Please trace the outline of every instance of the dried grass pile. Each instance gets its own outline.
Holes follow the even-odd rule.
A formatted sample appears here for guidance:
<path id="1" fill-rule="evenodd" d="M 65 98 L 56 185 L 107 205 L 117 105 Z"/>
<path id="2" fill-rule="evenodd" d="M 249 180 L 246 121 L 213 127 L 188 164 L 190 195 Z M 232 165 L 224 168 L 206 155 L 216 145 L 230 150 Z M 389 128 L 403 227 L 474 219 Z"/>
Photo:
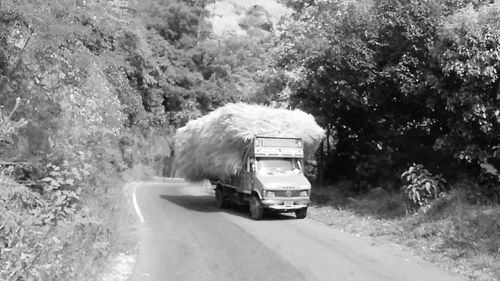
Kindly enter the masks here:
<path id="1" fill-rule="evenodd" d="M 181 176 L 190 181 L 198 181 L 206 179 L 218 179 L 225 180 L 239 171 L 241 167 L 243 155 L 248 148 L 254 136 L 285 137 L 293 137 L 302 138 L 306 157 L 311 155 L 317 148 L 324 135 L 324 131 L 316 122 L 313 116 L 299 110 L 276 109 L 265 106 L 238 103 L 236 104 L 229 104 L 214 111 L 203 117 L 188 122 L 186 126 L 178 129 L 175 138 L 175 167 Z"/>

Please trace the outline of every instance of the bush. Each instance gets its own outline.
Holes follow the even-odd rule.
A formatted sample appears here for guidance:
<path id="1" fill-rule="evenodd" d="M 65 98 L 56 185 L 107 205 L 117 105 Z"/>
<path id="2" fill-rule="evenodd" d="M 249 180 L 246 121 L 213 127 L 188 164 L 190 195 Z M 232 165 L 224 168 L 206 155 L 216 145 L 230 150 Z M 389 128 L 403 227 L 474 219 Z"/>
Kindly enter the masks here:
<path id="1" fill-rule="evenodd" d="M 120 204 L 122 193 L 94 198 L 67 190 L 58 190 L 41 195 L 3 175 L 0 176 L 0 280 L 88 280 L 93 278 L 103 269 L 104 261 L 111 252 L 116 250 L 118 237 L 120 236 L 117 219 L 121 215 L 116 212 Z"/>
<path id="2" fill-rule="evenodd" d="M 336 208 L 342 208 L 346 206 L 349 202 L 347 198 L 354 196 L 355 192 L 355 184 L 350 181 L 342 181 L 335 185 L 331 186 L 327 186 L 313 185 L 311 192 L 311 200 L 314 205 L 327 205 L 332 206 Z"/>
<path id="3" fill-rule="evenodd" d="M 500 254 L 500 210 L 497 208 L 471 204 L 469 200 L 469 193 L 466 189 L 458 188 L 454 188 L 449 194 L 441 196 L 439 199 L 433 201 L 425 212 L 421 212 L 407 218 L 404 226 L 408 234 L 417 239 L 425 238 L 432 240 L 432 244 L 437 248 L 451 252 L 461 251 L 464 252 L 471 251 L 478 255 L 482 253 Z"/>
<path id="4" fill-rule="evenodd" d="M 314 205 L 322 206 L 324 205 L 333 207 L 339 209 L 346 209 L 354 212 L 359 215 L 365 215 L 380 218 L 392 218 L 404 216 L 406 213 L 406 202 L 400 193 L 396 193 L 388 191 L 382 187 L 378 187 L 371 190 L 366 194 L 360 195 L 356 192 L 355 183 L 348 181 L 343 181 L 334 186 L 322 187 L 316 187 L 311 190 L 311 199 Z"/>
<path id="5" fill-rule="evenodd" d="M 440 175 L 432 175 L 423 165 L 417 164 L 413 164 L 410 168 L 401 175 L 402 179 L 407 183 L 402 187 L 403 191 L 413 203 L 419 206 L 428 206 L 433 199 L 437 199 L 443 190 L 444 185 L 447 181 Z"/>
<path id="6" fill-rule="evenodd" d="M 405 201 L 399 193 L 388 192 L 383 187 L 377 187 L 369 192 L 368 194 L 359 198 L 349 198 L 350 203 L 346 206 L 350 209 L 359 214 L 364 215 L 374 216 L 378 218 L 394 218 L 404 216 L 406 213 Z"/>

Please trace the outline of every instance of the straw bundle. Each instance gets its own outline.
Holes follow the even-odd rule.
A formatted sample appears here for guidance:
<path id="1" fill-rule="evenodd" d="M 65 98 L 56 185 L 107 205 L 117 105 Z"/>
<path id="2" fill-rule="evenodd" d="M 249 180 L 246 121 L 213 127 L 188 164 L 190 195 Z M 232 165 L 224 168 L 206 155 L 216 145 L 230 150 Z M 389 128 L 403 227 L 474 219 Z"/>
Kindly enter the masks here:
<path id="1" fill-rule="evenodd" d="M 306 157 L 315 151 L 324 135 L 324 130 L 317 125 L 313 116 L 299 110 L 276 109 L 264 106 L 239 103 L 237 104 L 229 104 L 214 111 L 203 117 L 188 122 L 186 126 L 178 129 L 175 138 L 175 159 L 176 170 L 189 181 L 199 181 L 205 179 L 215 179 L 226 180 L 233 175 L 237 174 L 242 165 L 242 158 L 254 136 L 285 137 L 291 137 L 302 138 Z"/>

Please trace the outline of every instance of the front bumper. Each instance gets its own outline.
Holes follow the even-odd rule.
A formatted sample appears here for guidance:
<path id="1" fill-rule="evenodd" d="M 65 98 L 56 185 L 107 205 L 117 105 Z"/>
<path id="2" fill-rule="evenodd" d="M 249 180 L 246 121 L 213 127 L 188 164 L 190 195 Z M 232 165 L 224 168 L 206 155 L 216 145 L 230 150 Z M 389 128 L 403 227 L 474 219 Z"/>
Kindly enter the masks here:
<path id="1" fill-rule="evenodd" d="M 261 200 L 263 207 L 269 209 L 273 210 L 286 212 L 287 211 L 292 211 L 308 207 L 310 204 L 310 200 L 309 198 L 305 198 L 301 197 L 303 198 L 279 198 L 265 199 Z"/>

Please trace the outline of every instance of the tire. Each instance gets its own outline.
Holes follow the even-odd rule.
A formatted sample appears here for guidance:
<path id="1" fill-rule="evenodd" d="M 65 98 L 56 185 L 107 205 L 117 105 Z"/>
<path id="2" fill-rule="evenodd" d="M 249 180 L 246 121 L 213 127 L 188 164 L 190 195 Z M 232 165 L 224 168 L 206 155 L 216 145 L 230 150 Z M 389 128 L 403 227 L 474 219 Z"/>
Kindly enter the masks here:
<path id="1" fill-rule="evenodd" d="M 225 208 L 227 207 L 227 203 L 223 196 L 223 193 L 222 188 L 216 188 L 215 193 L 215 195 L 216 207 L 220 209 Z"/>
<path id="2" fill-rule="evenodd" d="M 262 219 L 264 213 L 264 209 L 261 203 L 259 198 L 257 196 L 253 196 L 250 201 L 250 208 L 251 218 L 255 220 L 259 220 Z"/>
<path id="3" fill-rule="evenodd" d="M 307 206 L 306 208 L 302 208 L 298 210 L 295 211 L 296 218 L 299 219 L 304 219 L 307 215 Z"/>

